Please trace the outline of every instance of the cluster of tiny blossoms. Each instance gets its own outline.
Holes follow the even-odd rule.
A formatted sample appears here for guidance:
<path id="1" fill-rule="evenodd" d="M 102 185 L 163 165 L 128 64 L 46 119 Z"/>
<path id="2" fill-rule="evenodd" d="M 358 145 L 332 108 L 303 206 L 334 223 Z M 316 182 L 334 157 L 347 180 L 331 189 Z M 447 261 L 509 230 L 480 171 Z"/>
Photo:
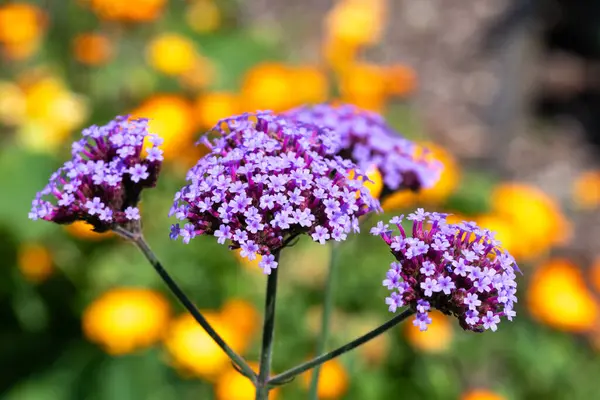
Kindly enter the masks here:
<path id="1" fill-rule="evenodd" d="M 188 184 L 177 193 L 170 214 L 187 223 L 182 228 L 178 223 L 172 226 L 171 238 L 181 237 L 185 243 L 198 234 L 214 235 L 220 244 L 230 241 L 232 249 L 241 248 L 241 255 L 251 260 L 261 255 L 260 266 L 267 275 L 277 266 L 276 252 L 293 238 L 304 233 L 310 234 L 313 240 L 322 244 L 329 240 L 343 241 L 351 230 L 359 231 L 358 217 L 380 207 L 363 185 L 364 176 L 357 174 L 357 178 L 349 178 L 349 171 L 356 168 L 353 162 L 337 156 L 340 146 L 339 137 L 332 132 L 309 124 L 291 122 L 270 112 L 253 113 L 222 119 L 212 131 L 220 135 L 212 141 L 205 137 L 202 141 L 212 150 L 187 173 Z"/>
<path id="2" fill-rule="evenodd" d="M 414 324 L 424 331 L 431 322 L 427 312 L 433 307 L 448 315 L 455 315 L 463 329 L 478 332 L 489 329 L 495 332 L 502 316 L 510 320 L 516 315 L 512 305 L 517 302 L 515 272 L 520 272 L 514 258 L 499 248 L 500 244 L 490 231 L 479 228 L 473 221 L 454 224 L 446 223 L 446 214 L 430 213 L 419 210 L 406 218 L 412 221 L 412 237 L 407 235 L 401 224 L 403 216 L 393 218 L 390 222 L 398 227 L 400 234 L 395 236 L 385 223 L 381 222 L 371 230 L 372 234 L 381 236 L 389 246 L 397 261 L 392 263 L 383 283 L 393 293 L 386 299 L 390 312 L 395 312 L 398 307 L 409 306 L 417 312 Z"/>
<path id="3" fill-rule="evenodd" d="M 384 195 L 406 188 L 413 190 L 431 187 L 438 181 L 441 170 L 441 164 L 428 158 L 426 153 L 419 155 L 415 144 L 401 136 L 389 126 L 381 116 L 373 112 L 360 109 L 352 105 L 343 105 L 336 107 L 324 104 L 311 107 L 303 106 L 284 113 L 287 118 L 300 121 L 308 122 L 331 129 L 340 134 L 342 142 L 341 156 L 353 159 L 362 170 L 366 171 L 372 166 L 376 166 L 382 175 L 384 186 Z"/>
<path id="4" fill-rule="evenodd" d="M 33 200 L 29 218 L 34 220 L 41 219 L 62 224 L 67 224 L 79 220 L 88 221 L 97 232 L 104 232 L 115 226 L 139 220 L 139 210 L 136 206 L 142 190 L 155 186 L 163 158 L 162 151 L 157 147 L 163 142 L 158 136 L 149 134 L 147 119 L 128 119 L 128 117 L 117 117 L 106 125 L 98 127 L 94 125 L 82 131 L 83 138 L 72 144 L 72 159 L 68 161 L 51 176 L 48 184 Z M 142 158 L 142 148 L 147 135 L 150 143 L 146 156 Z"/>

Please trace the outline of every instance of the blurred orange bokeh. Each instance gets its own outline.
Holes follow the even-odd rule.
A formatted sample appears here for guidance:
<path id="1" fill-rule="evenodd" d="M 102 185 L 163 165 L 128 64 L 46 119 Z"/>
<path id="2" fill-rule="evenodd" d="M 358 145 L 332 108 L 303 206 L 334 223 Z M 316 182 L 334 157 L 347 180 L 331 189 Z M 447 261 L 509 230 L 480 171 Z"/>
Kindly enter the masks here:
<path id="1" fill-rule="evenodd" d="M 216 400 L 255 400 L 255 388 L 248 378 L 245 377 L 233 368 L 229 368 L 218 377 L 215 386 Z M 279 388 L 274 388 L 269 393 L 269 400 L 276 400 L 278 397 Z M 253 362 L 249 362 L 249 366 L 256 372 L 258 371 L 259 367 L 257 363 Z"/>
<path id="2" fill-rule="evenodd" d="M 104 293 L 90 304 L 84 312 L 82 322 L 84 333 L 90 341 L 97 343 L 109 353 L 114 355 L 125 354 L 151 345 L 159 341 L 165 334 L 171 314 L 170 305 L 161 293 L 147 289 L 137 288 L 117 288 Z"/>
<path id="3" fill-rule="evenodd" d="M 527 291 L 527 305 L 532 316 L 541 322 L 557 329 L 572 332 L 584 332 L 593 328 L 598 321 L 599 313 L 598 304 L 586 285 L 581 269 L 577 265 L 566 259 L 553 259 L 542 264 L 536 269 L 531 278 L 531 283 Z"/>
<path id="4" fill-rule="evenodd" d="M 102 65 L 110 61 L 114 51 L 111 41 L 105 35 L 97 33 L 90 32 L 88 33 L 79 33 L 73 40 L 73 48 L 74 58 L 81 63 L 90 66 L 97 66 Z"/>
<path id="5" fill-rule="evenodd" d="M 432 323 L 428 327 L 427 331 L 422 331 L 410 321 L 404 324 L 403 329 L 407 340 L 415 349 L 431 353 L 440 353 L 449 349 L 453 338 L 453 329 L 450 322 L 449 317 L 438 311 L 431 311 L 428 316 L 432 319 Z"/>
<path id="6" fill-rule="evenodd" d="M 52 256 L 49 250 L 45 247 L 39 244 L 32 243 L 28 243 L 20 246 L 18 250 L 18 266 L 20 271 L 27 280 L 33 283 L 40 283 L 47 279 L 54 271 Z"/>
<path id="7" fill-rule="evenodd" d="M 319 399 L 336 399 L 340 398 L 347 392 L 349 383 L 348 374 L 342 364 L 337 359 L 333 359 L 322 364 L 320 370 L 318 387 L 317 392 Z M 302 375 L 302 385 L 307 389 L 309 387 L 312 375 L 312 370 L 309 370 Z"/>

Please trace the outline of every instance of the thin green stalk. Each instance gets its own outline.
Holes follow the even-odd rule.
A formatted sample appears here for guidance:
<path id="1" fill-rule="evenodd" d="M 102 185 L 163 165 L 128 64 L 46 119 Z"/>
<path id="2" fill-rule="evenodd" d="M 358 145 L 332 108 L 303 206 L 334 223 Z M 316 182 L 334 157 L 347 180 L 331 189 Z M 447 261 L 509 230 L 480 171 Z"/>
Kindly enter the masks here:
<path id="1" fill-rule="evenodd" d="M 322 354 L 325 350 L 329 332 L 329 328 L 334 301 L 334 284 L 336 279 L 339 250 L 338 242 L 331 245 L 331 254 L 328 269 L 327 277 L 324 294 L 324 302 L 321 325 L 321 331 L 317 346 L 316 354 Z M 313 369 L 309 391 L 309 399 L 313 400 L 317 400 L 318 386 L 320 366 L 318 366 Z"/>
<path id="2" fill-rule="evenodd" d="M 243 358 L 234 351 L 214 329 L 188 297 L 183 292 L 163 267 L 141 234 L 135 234 L 117 226 L 114 230 L 116 233 L 133 242 L 143 254 L 174 295 L 221 349 L 227 354 L 234 364 L 239 367 L 240 372 L 254 382 L 256 382 L 257 375 Z"/>
<path id="3" fill-rule="evenodd" d="M 275 311 L 277 288 L 278 268 L 272 270 L 268 278 L 267 284 L 265 306 L 265 312 L 263 328 L 263 333 L 259 371 L 258 378 L 256 385 L 256 400 L 267 400 L 270 389 L 268 385 L 270 374 L 274 333 L 275 315 Z M 277 263 L 279 260 L 279 251 L 274 254 Z"/>
<path id="4" fill-rule="evenodd" d="M 415 312 L 409 308 L 400 313 L 382 325 L 375 329 L 349 343 L 342 346 L 328 353 L 322 355 L 280 374 L 269 380 L 269 385 L 275 386 L 283 384 L 288 382 L 296 376 L 310 369 L 320 365 L 349 351 L 363 344 L 385 332 L 403 321 Z"/>

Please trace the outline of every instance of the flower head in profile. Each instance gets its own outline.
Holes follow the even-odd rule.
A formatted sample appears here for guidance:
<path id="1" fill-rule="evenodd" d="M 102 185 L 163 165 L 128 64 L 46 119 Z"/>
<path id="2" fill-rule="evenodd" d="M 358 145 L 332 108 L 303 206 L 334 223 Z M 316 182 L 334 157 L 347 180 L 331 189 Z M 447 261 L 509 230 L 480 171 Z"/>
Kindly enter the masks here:
<path id="1" fill-rule="evenodd" d="M 197 163 L 187 174 L 188 184 L 176 194 L 171 214 L 186 222 L 182 228 L 178 223 L 172 227 L 171 238 L 180 237 L 186 243 L 197 234 L 214 235 L 221 244 L 229 242 L 232 249 L 241 249 L 240 256 L 252 260 L 261 255 L 260 266 L 266 274 L 277 267 L 276 252 L 300 234 L 309 234 L 313 240 L 323 244 L 329 240 L 343 241 L 351 230 L 358 231 L 358 217 L 374 209 L 379 209 L 379 204 L 363 185 L 364 175 L 357 174 L 355 178 L 349 178 L 348 171 L 357 167 L 351 162 L 336 155 L 339 149 L 339 140 L 335 134 L 312 125 L 291 122 L 267 111 L 253 114 L 246 114 L 221 120 L 212 131 L 220 134 L 216 140 L 202 139 L 212 151 Z"/>
<path id="2" fill-rule="evenodd" d="M 412 222 L 412 232 L 409 236 L 401 225 L 403 216 L 393 218 L 389 223 L 397 226 L 401 234 L 393 235 L 388 225 L 380 221 L 370 232 L 382 237 L 395 257 L 383 283 L 392 293 L 386 300 L 391 312 L 395 312 L 398 307 L 408 306 L 416 311 L 415 325 L 424 331 L 431 322 L 428 310 L 435 308 L 446 314 L 457 317 L 463 329 L 478 332 L 490 329 L 495 332 L 502 316 L 510 320 L 516 315 L 513 307 L 517 300 L 516 293 L 517 287 L 515 270 L 520 272 L 514 258 L 500 248 L 500 244 L 489 230 L 479 228 L 473 221 L 454 224 L 446 223 L 446 214 L 432 213 L 420 209 L 406 218 Z"/>
<path id="3" fill-rule="evenodd" d="M 158 136 L 149 134 L 146 118 L 129 120 L 125 117 L 118 117 L 104 126 L 92 126 L 82 131 L 83 138 L 72 144 L 72 159 L 68 161 L 51 176 L 49 182 L 33 201 L 29 218 L 34 220 L 41 219 L 61 224 L 67 224 L 80 220 L 90 223 L 96 232 L 104 232 L 118 225 L 134 224 L 140 218 L 138 206 L 141 190 L 155 186 L 162 162 L 162 151 L 158 148 L 162 140 Z M 147 151 L 147 155 L 142 158 L 142 146 L 147 135 L 151 144 Z"/>
<path id="4" fill-rule="evenodd" d="M 311 107 L 305 106 L 288 111 L 284 115 L 288 118 L 329 128 L 339 134 L 342 141 L 341 155 L 352 159 L 362 170 L 367 171 L 371 166 L 376 166 L 382 174 L 384 185 L 383 196 L 401 189 L 417 190 L 433 186 L 439 180 L 442 164 L 430 160 L 425 154 L 420 154 L 416 145 L 409 140 L 402 137 L 387 124 L 381 115 L 347 104 L 336 107 L 326 104 L 322 104 Z"/>

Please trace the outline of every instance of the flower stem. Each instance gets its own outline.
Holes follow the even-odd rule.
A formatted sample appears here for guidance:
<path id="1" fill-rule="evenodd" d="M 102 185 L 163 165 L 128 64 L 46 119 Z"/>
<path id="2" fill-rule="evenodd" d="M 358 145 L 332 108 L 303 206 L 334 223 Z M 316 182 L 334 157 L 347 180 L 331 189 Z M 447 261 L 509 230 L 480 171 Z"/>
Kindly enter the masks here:
<path id="1" fill-rule="evenodd" d="M 415 312 L 409 308 L 400 313 L 382 325 L 349 343 L 342 346 L 328 353 L 322 355 L 280 374 L 270 379 L 268 383 L 275 386 L 285 383 L 296 376 L 310 369 L 320 365 L 349 351 L 365 343 L 390 329 L 406 319 Z"/>
<path id="2" fill-rule="evenodd" d="M 188 297 L 183 292 L 163 267 L 141 234 L 133 233 L 119 227 L 113 229 L 116 233 L 133 242 L 143 254 L 174 295 L 221 349 L 227 354 L 239 371 L 253 382 L 257 380 L 257 375 L 243 358 L 234 351 L 214 329 Z"/>
<path id="3" fill-rule="evenodd" d="M 256 400 L 267 400 L 270 388 L 268 386 L 271 364 L 274 332 L 276 296 L 277 288 L 278 268 L 272 270 L 268 277 L 266 293 L 264 322 L 260 364 L 258 378 L 256 385 Z M 279 261 L 279 251 L 274 254 L 276 263 Z"/>
<path id="4" fill-rule="evenodd" d="M 324 298 L 324 302 L 321 325 L 321 330 L 319 340 L 317 346 L 316 354 L 321 354 L 325 351 L 325 347 L 328 339 L 330 318 L 334 301 L 334 283 L 336 279 L 339 250 L 339 246 L 337 243 L 333 243 L 331 247 L 331 254 L 328 269 L 328 273 L 325 287 Z M 309 399 L 313 400 L 317 400 L 318 386 L 320 366 L 316 366 L 313 371 L 309 391 Z"/>

